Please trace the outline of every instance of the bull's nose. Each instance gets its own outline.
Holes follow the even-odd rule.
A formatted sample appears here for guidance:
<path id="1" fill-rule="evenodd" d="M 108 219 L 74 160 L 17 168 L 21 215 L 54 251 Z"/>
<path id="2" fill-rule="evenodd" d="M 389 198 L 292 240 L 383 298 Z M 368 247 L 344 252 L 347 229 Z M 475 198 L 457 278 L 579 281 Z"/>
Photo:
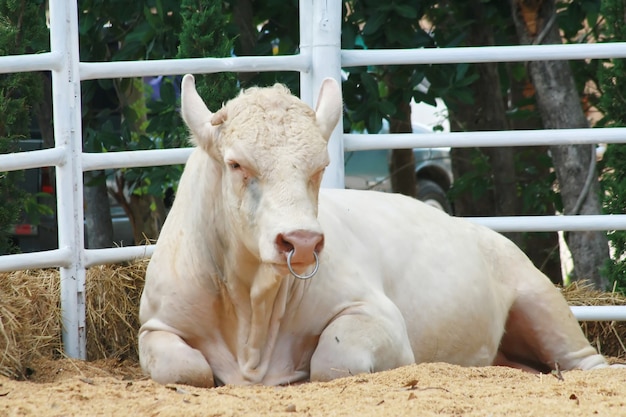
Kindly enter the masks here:
<path id="1" fill-rule="evenodd" d="M 289 252 L 293 250 L 294 252 L 290 261 L 295 264 L 310 264 L 315 261 L 314 252 L 319 253 L 322 251 L 324 244 L 324 235 L 320 233 L 306 230 L 298 230 L 281 234 L 276 237 L 276 245 L 279 252 L 283 253 L 286 257 Z"/>

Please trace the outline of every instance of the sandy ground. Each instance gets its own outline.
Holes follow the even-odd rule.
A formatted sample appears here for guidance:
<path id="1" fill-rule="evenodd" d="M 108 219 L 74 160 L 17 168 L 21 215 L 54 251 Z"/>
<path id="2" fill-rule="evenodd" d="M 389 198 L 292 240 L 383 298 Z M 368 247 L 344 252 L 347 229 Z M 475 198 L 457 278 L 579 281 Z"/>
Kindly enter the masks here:
<path id="1" fill-rule="evenodd" d="M 517 370 L 502 367 L 464 368 L 443 364 L 421 364 L 375 374 L 354 376 L 325 383 L 306 383 L 294 386 L 280 387 L 251 386 L 245 387 L 226 386 L 213 389 L 200 389 L 182 385 L 159 385 L 143 377 L 136 364 L 111 361 L 89 362 L 66 360 L 46 360 L 35 364 L 30 381 L 15 381 L 0 376 L 0 416 L 185 416 L 402 416 L 626 416 L 626 369 L 563 372 L 561 379 L 555 374 L 534 375 Z"/>

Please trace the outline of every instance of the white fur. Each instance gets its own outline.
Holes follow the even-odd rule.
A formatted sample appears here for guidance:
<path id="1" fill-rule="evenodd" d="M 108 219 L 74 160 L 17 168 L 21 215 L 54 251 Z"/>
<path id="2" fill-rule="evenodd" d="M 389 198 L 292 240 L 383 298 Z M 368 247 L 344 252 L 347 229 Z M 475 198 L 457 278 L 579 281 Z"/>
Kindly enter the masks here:
<path id="1" fill-rule="evenodd" d="M 318 189 L 322 172 L 328 161 L 326 143 L 341 114 L 341 94 L 335 81 L 324 81 L 316 113 L 280 87 L 247 90 L 213 115 L 204 105 L 189 75 L 183 79 L 182 114 L 198 146 L 188 160 L 173 207 L 167 219 L 148 269 L 140 309 L 139 347 L 141 366 L 157 382 L 211 386 L 218 382 L 233 384 L 284 384 L 306 379 L 321 380 L 393 368 L 414 362 L 442 361 L 471 366 L 505 363 L 528 367 L 593 368 L 607 365 L 589 344 L 560 294 L 515 245 L 497 233 L 450 216 L 408 197 L 374 192 Z M 276 236 L 298 230 L 324 233 L 325 241 L 318 273 L 308 281 L 297 280 L 285 269 L 285 254 L 276 248 Z M 313 265 L 299 265 L 300 272 L 310 271 Z"/>

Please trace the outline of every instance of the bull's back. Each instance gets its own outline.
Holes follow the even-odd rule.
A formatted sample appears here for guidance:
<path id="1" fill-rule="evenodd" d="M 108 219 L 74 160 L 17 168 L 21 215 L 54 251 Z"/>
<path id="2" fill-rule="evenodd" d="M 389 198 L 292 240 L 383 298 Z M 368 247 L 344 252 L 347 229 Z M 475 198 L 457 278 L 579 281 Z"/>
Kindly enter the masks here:
<path id="1" fill-rule="evenodd" d="M 502 280 L 501 273 L 489 259 L 489 250 L 511 250 L 508 240 L 490 230 L 450 216 L 445 213 L 405 196 L 375 192 L 352 190 L 322 190 L 320 197 L 320 220 L 326 236 L 326 252 L 332 252 L 332 257 L 343 257 L 358 274 L 352 274 L 350 279 L 359 279 L 359 285 L 382 291 L 397 305 L 405 319 L 417 361 L 429 361 L 444 360 L 469 365 L 488 365 L 500 341 L 508 310 L 514 297 L 512 289 Z M 454 328 L 456 334 L 446 334 Z"/>

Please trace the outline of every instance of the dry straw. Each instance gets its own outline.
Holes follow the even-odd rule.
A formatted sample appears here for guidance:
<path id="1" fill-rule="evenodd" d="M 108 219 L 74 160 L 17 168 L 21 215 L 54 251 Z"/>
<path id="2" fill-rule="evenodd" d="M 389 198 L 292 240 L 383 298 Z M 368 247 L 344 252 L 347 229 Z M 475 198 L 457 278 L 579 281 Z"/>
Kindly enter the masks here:
<path id="1" fill-rule="evenodd" d="M 106 265 L 94 267 L 88 270 L 86 282 L 87 324 L 87 355 L 90 360 L 109 358 L 129 359 L 136 360 L 138 356 L 137 349 L 137 332 L 139 328 L 138 312 L 141 293 L 144 285 L 145 272 L 148 261 L 144 260 L 124 265 Z"/>
<path id="2" fill-rule="evenodd" d="M 31 362 L 43 356 L 55 356 L 59 354 L 61 346 L 60 338 L 59 275 L 56 270 L 26 270 L 0 275 L 0 374 L 10 377 L 20 379 L 28 377 L 31 372 L 29 366 Z"/>
<path id="3" fill-rule="evenodd" d="M 31 372 L 31 364 L 38 359 L 63 357 L 62 351 L 59 291 L 60 273 L 56 270 L 31 270 L 0 274 L 0 374 L 18 379 L 27 378 Z M 86 321 L 87 343 L 87 356 L 89 360 L 112 358 L 137 360 L 138 305 L 143 285 L 147 260 L 122 265 L 107 265 L 90 268 L 87 272 L 86 283 L 86 293 L 87 313 Z"/>
<path id="4" fill-rule="evenodd" d="M 58 358 L 63 356 L 62 352 L 59 298 L 59 274 L 56 269 L 19 271 L 0 275 L 0 374 L 17 379 L 28 378 L 34 362 L 42 358 Z M 140 296 L 142 291 L 147 259 L 128 264 L 99 266 L 88 269 L 86 278 L 87 328 L 87 355 L 90 360 L 110 358 L 137 361 L 137 332 L 139 325 L 137 316 Z M 626 338 L 626 322 L 587 322 L 582 324 L 583 329 L 594 345 L 605 355 L 622 359 L 626 358 L 624 342 Z M 571 305 L 626 305 L 626 297 L 615 293 L 605 293 L 594 290 L 589 286 L 575 284 L 563 289 L 563 294 Z"/>
<path id="5" fill-rule="evenodd" d="M 604 355 L 622 360 L 626 359 L 626 322 L 616 321 L 602 321 L 598 322 L 581 322 L 582 329 L 587 337 L 596 348 Z M 584 282 L 575 282 L 561 290 L 564 296 L 570 305 L 575 306 L 601 306 L 626 305 L 626 296 L 620 293 L 614 292 L 604 292 L 596 290 L 589 284 Z"/>

